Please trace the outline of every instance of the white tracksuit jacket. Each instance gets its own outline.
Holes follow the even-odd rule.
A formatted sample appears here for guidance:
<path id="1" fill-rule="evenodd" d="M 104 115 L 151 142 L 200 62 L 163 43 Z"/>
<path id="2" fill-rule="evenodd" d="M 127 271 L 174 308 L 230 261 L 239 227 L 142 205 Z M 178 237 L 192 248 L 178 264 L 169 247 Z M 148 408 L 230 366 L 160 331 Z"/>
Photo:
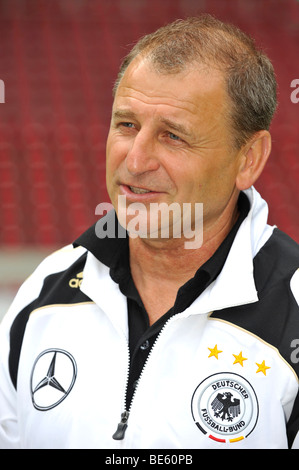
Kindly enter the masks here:
<path id="1" fill-rule="evenodd" d="M 299 366 L 299 246 L 277 229 L 267 225 L 267 205 L 253 188 L 246 192 L 251 204 L 250 212 L 240 227 L 220 275 L 189 308 L 171 318 L 162 330 L 145 365 L 132 401 L 125 436 L 121 441 L 112 439 L 123 412 L 129 365 L 127 303 L 118 286 L 110 277 L 108 269 L 83 247 L 69 246 L 46 258 L 20 289 L 0 328 L 0 448 L 196 449 L 286 448 L 299 446 L 299 441 L 296 437 L 299 426 L 298 382 Z"/>

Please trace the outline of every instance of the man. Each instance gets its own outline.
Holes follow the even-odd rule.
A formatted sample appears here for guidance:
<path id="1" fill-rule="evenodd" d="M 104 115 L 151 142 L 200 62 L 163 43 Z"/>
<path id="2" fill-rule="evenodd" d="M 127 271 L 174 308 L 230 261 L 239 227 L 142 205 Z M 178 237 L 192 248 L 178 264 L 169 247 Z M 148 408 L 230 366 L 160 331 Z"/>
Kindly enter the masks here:
<path id="1" fill-rule="evenodd" d="M 263 169 L 271 150 L 270 124 L 276 105 L 276 86 L 272 64 L 244 33 L 209 16 L 175 22 L 140 40 L 123 62 L 115 87 L 111 124 L 107 145 L 107 188 L 119 222 L 112 210 L 73 244 L 47 258 L 21 288 L 1 327 L 0 414 L 0 442 L 2 447 L 45 448 L 214 448 L 279 448 L 298 447 L 297 433 L 299 422 L 297 339 L 299 323 L 299 250 L 297 244 L 276 228 L 267 225 L 267 206 L 253 186 Z M 189 230 L 183 231 L 188 220 Z"/>

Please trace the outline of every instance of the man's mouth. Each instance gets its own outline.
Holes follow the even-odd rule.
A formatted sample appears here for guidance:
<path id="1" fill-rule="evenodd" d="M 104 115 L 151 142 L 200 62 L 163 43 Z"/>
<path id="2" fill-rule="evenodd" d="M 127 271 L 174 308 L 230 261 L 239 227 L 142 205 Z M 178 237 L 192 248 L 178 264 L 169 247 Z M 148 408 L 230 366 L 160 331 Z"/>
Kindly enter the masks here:
<path id="1" fill-rule="evenodd" d="M 152 192 L 152 191 L 145 189 L 140 188 L 132 186 L 128 186 L 131 191 L 136 194 L 143 194 Z"/>

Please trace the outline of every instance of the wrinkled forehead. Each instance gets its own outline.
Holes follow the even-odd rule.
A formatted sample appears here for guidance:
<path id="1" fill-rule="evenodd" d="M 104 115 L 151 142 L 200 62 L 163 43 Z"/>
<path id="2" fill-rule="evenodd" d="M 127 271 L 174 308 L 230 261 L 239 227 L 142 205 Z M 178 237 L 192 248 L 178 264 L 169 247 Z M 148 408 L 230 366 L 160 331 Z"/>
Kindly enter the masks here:
<path id="1" fill-rule="evenodd" d="M 151 106 L 151 111 L 162 107 L 188 113 L 196 118 L 205 119 L 217 119 L 225 117 L 229 108 L 229 99 L 226 92 L 225 79 L 223 74 L 218 70 L 210 68 L 191 65 L 176 73 L 169 73 L 157 71 L 151 61 L 146 58 L 142 58 L 138 57 L 129 65 L 119 83 L 116 93 L 113 108 L 144 106 Z"/>

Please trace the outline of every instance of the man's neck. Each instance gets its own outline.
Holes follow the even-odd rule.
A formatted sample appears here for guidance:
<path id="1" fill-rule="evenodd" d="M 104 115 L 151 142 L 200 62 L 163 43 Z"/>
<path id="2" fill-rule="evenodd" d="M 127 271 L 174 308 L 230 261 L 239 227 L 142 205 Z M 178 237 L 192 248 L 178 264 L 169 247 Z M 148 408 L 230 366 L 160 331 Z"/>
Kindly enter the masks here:
<path id="1" fill-rule="evenodd" d="M 224 240 L 237 220 L 238 216 L 238 210 L 236 206 L 229 216 L 221 218 L 214 223 L 210 228 L 205 230 L 203 236 L 203 243 L 201 247 L 197 249 L 186 249 L 184 245 L 186 240 L 182 239 L 162 240 L 155 240 L 140 238 L 129 238 L 130 254 L 130 266 L 133 279 L 149 315 L 151 324 L 172 306 L 175 300 L 178 289 L 186 282 L 194 276 L 196 272 L 215 252 Z M 155 319 L 151 319 L 151 315 L 154 315 Z"/>

